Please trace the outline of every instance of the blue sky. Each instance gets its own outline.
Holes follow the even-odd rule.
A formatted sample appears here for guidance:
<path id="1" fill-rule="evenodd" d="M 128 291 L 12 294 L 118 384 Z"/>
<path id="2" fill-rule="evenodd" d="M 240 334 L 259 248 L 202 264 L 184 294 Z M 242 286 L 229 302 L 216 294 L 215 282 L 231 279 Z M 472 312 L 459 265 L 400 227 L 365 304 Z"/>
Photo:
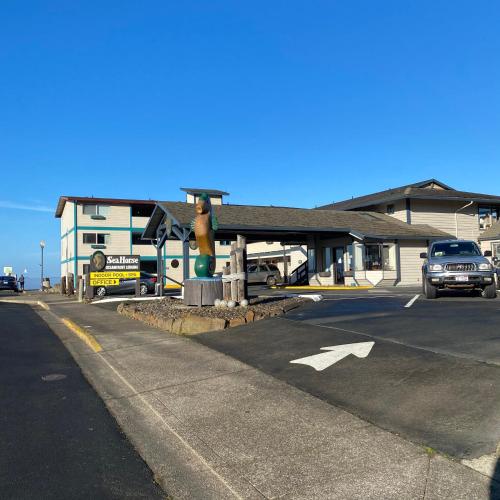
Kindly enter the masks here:
<path id="1" fill-rule="evenodd" d="M 0 180 L 1 267 L 9 264 L 38 276 L 39 239 L 47 240 L 48 275 L 59 274 L 59 226 L 52 213 L 61 194 L 162 199 L 183 199 L 179 186 L 200 186 L 228 190 L 231 202 L 310 207 L 435 176 L 458 189 L 500 194 L 500 3 L 489 1 L 290 1 L 105 1 L 4 1 L 1 8 L 0 53 Z"/>

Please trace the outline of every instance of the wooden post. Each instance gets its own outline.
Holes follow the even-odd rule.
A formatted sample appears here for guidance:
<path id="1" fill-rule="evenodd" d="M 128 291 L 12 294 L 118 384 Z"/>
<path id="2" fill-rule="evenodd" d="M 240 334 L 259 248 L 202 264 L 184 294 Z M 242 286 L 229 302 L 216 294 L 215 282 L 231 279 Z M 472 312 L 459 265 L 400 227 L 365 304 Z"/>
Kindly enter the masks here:
<path id="1" fill-rule="evenodd" d="M 241 235 L 237 235 L 237 244 L 242 254 L 242 260 L 239 272 L 246 275 L 247 269 L 247 254 L 246 237 Z M 248 282 L 246 278 L 238 281 L 238 285 L 239 295 L 239 303 L 240 301 L 248 298 Z"/>
<path id="2" fill-rule="evenodd" d="M 223 300 L 227 301 L 231 300 L 231 283 L 229 282 L 223 282 Z M 231 273 L 230 266 L 226 265 L 223 269 L 223 275 L 227 276 Z"/>
<path id="3" fill-rule="evenodd" d="M 66 276 L 62 276 L 61 279 L 61 294 L 64 295 L 65 295 L 67 290 L 66 283 Z"/>
<path id="4" fill-rule="evenodd" d="M 79 275 L 77 284 L 78 298 L 78 302 L 83 302 L 83 279 Z"/>
<path id="5" fill-rule="evenodd" d="M 182 242 L 183 256 L 183 281 L 185 281 L 189 279 L 190 271 L 190 261 L 189 252 L 190 248 L 189 245 L 189 241 L 186 236 L 186 239 Z"/>
<path id="6" fill-rule="evenodd" d="M 88 299 L 93 299 L 94 297 L 94 287 L 92 286 L 90 286 L 90 272 L 86 274 L 86 278 L 85 297 Z"/>
<path id="7" fill-rule="evenodd" d="M 283 276 L 285 285 L 287 282 L 288 284 L 288 263 L 287 259 L 286 248 L 284 243 L 282 243 L 283 249 L 283 262 L 284 276 Z"/>
<path id="8" fill-rule="evenodd" d="M 200 307 L 204 305 L 213 305 L 216 299 L 220 299 L 223 295 L 223 287 L 221 279 L 209 279 L 205 280 L 201 279 L 191 279 L 184 282 L 184 304 Z"/>
<path id="9" fill-rule="evenodd" d="M 70 273 L 68 277 L 67 292 L 68 295 L 73 295 L 74 293 L 74 275 Z"/>
<path id="10" fill-rule="evenodd" d="M 236 255 L 237 247 L 237 243 L 233 242 L 231 246 L 230 258 L 231 266 L 231 274 L 235 274 L 237 271 L 237 259 Z M 236 301 L 238 300 L 238 285 L 236 281 L 232 279 L 231 284 L 231 300 Z"/>

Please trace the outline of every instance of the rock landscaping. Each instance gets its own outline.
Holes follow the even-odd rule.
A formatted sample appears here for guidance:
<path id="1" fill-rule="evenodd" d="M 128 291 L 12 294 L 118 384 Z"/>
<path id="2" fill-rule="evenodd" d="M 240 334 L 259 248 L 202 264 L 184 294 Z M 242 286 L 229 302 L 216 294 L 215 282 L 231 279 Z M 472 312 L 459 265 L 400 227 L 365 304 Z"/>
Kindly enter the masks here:
<path id="1" fill-rule="evenodd" d="M 270 317 L 284 315 L 289 311 L 298 307 L 305 302 L 305 299 L 296 297 L 258 297 L 250 299 L 249 305 L 245 307 L 241 306 L 231 308 L 210 306 L 202 307 L 192 307 L 184 305 L 181 301 L 167 297 L 161 300 L 147 301 L 139 303 L 129 302 L 120 304 L 117 309 L 119 313 L 131 318 L 142 321 L 151 326 L 179 335 L 190 335 L 230 328 L 261 320 Z"/>

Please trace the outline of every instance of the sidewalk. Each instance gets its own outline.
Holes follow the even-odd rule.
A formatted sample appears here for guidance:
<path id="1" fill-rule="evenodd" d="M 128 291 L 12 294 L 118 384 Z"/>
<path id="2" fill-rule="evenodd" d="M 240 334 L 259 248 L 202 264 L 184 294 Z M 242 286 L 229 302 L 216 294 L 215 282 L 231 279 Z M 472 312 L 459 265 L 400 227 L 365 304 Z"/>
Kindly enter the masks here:
<path id="1" fill-rule="evenodd" d="M 60 296 L 42 295 L 50 310 L 37 308 L 39 313 L 69 349 L 130 440 L 153 471 L 158 482 L 173 498 L 280 498 L 377 499 L 480 499 L 499 498 L 490 489 L 490 478 L 441 456 L 426 452 L 422 447 L 415 445 L 233 359 L 190 340 L 153 329 L 102 307 L 79 304 Z M 67 318 L 91 333 L 102 349 L 97 353 L 66 327 L 60 318 Z"/>

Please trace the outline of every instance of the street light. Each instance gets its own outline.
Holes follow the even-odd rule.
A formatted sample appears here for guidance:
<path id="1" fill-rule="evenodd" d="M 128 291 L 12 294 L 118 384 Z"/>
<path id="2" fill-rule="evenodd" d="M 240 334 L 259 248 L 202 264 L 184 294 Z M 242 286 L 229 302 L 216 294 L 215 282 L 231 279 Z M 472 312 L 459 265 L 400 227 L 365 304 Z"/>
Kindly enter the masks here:
<path id="1" fill-rule="evenodd" d="M 43 269 L 44 267 L 44 263 L 43 254 L 45 246 L 45 241 L 43 240 L 40 241 L 41 255 L 41 291 L 43 291 L 43 279 L 44 273 Z"/>

